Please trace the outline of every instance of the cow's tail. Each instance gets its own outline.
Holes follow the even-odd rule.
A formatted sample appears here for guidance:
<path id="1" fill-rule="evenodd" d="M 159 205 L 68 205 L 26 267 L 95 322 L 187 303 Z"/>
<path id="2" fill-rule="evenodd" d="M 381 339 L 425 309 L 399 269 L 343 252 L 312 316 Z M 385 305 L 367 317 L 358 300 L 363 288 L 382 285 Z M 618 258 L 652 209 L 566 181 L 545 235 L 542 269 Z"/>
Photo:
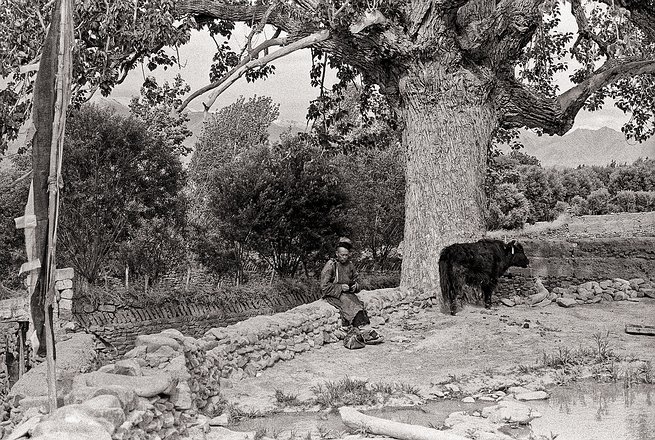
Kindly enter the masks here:
<path id="1" fill-rule="evenodd" d="M 456 311 L 456 290 L 453 284 L 453 278 L 452 263 L 446 259 L 439 259 L 439 267 L 440 283 L 442 298 L 442 312 L 448 314 L 455 315 Z"/>

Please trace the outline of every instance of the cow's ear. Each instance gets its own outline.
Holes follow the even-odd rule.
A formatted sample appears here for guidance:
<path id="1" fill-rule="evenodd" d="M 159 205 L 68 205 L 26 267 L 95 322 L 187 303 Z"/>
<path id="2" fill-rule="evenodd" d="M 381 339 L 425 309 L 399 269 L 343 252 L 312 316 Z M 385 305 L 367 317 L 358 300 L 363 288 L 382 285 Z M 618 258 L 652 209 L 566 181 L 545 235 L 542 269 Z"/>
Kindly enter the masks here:
<path id="1" fill-rule="evenodd" d="M 516 240 L 511 240 L 506 246 L 506 253 L 510 253 L 513 255 L 515 252 L 515 248 Z"/>

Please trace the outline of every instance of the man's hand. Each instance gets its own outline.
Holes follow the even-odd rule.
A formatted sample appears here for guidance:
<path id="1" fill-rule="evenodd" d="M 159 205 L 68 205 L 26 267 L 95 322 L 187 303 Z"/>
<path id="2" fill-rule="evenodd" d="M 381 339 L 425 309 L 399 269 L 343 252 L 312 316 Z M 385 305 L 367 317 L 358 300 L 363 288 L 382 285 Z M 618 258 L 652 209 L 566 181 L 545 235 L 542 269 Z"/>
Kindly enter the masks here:
<path id="1" fill-rule="evenodd" d="M 341 287 L 342 287 L 342 291 L 345 292 L 351 291 L 350 290 L 350 286 L 347 284 L 342 284 Z"/>

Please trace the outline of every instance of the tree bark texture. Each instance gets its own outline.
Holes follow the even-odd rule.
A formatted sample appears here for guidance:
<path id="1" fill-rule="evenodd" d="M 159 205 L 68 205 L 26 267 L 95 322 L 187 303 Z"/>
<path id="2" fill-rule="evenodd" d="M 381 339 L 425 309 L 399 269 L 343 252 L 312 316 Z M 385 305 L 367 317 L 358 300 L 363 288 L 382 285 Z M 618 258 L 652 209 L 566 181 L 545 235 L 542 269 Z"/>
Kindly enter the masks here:
<path id="1" fill-rule="evenodd" d="M 478 77 L 463 69 L 448 72 L 441 63 L 416 68 L 400 80 L 401 106 L 405 124 L 403 136 L 406 158 L 406 214 L 401 285 L 431 291 L 439 298 L 438 258 L 442 248 L 455 242 L 474 241 L 482 236 L 484 229 L 485 198 L 483 188 L 487 156 L 487 148 L 497 123 L 497 116 L 488 99 L 487 86 Z"/>

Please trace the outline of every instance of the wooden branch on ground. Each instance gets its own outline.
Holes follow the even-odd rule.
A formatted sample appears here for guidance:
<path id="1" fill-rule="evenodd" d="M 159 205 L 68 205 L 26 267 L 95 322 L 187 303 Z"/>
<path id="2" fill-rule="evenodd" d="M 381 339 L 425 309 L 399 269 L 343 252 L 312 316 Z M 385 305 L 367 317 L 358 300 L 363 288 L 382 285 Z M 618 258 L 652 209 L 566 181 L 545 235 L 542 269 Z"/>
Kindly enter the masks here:
<path id="1" fill-rule="evenodd" d="M 426 427 L 402 423 L 365 415 L 349 407 L 341 407 L 339 410 L 343 423 L 350 428 L 355 429 L 362 429 L 371 434 L 381 435 L 395 438 L 401 440 L 466 440 L 466 437 L 444 431 Z"/>

